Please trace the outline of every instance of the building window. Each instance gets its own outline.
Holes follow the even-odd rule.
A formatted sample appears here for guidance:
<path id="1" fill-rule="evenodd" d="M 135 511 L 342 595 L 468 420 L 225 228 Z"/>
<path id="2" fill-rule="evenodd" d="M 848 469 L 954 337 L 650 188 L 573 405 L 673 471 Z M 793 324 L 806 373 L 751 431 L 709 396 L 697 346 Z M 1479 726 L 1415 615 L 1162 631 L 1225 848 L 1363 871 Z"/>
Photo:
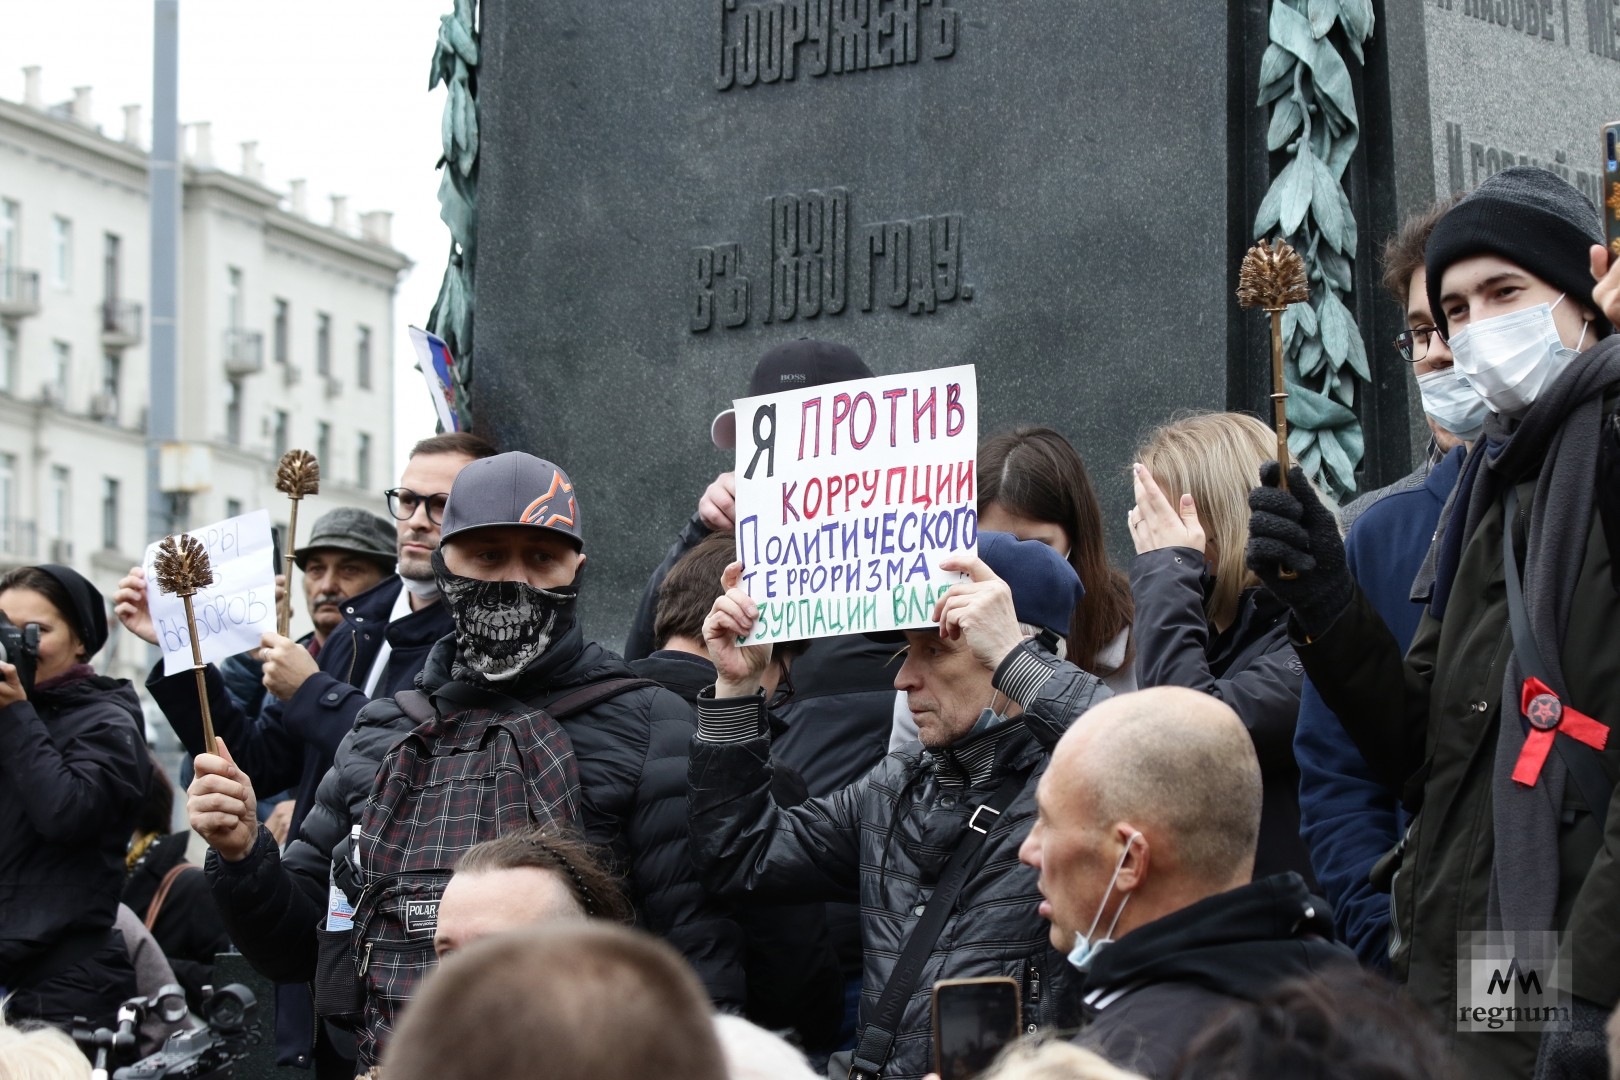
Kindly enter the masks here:
<path id="1" fill-rule="evenodd" d="M 225 501 L 225 518 L 232 518 L 240 516 L 243 512 L 243 502 L 239 499 L 232 498 Z"/>
<path id="2" fill-rule="evenodd" d="M 71 475 L 68 467 L 54 464 L 51 468 L 50 509 L 51 518 L 50 525 L 52 538 L 60 543 L 71 540 Z"/>
<path id="3" fill-rule="evenodd" d="M 120 299 L 121 289 L 121 239 L 117 234 L 107 233 L 104 236 L 104 274 L 103 299 L 108 306 L 115 304 Z"/>
<path id="4" fill-rule="evenodd" d="M 239 380 L 229 379 L 226 384 L 226 398 L 225 433 L 227 443 L 232 446 L 239 446 L 241 442 L 242 428 L 242 388 Z"/>
<path id="5" fill-rule="evenodd" d="M 103 483 L 102 506 L 102 545 L 105 550 L 116 551 L 119 547 L 119 516 L 120 482 L 117 478 L 105 477 Z"/>
<path id="6" fill-rule="evenodd" d="M 72 350 L 69 342 L 53 341 L 53 367 L 45 389 L 47 401 L 60 407 L 65 405 L 66 401 L 71 372 Z"/>
<path id="7" fill-rule="evenodd" d="M 120 355 L 111 351 L 103 354 L 101 393 L 104 399 L 101 404 L 106 417 L 117 418 L 121 387 L 121 376 L 122 364 Z"/>
<path id="8" fill-rule="evenodd" d="M 276 410 L 274 414 L 273 435 L 273 454 L 278 460 L 289 450 L 289 416 L 285 410 Z"/>
<path id="9" fill-rule="evenodd" d="M 227 267 L 227 278 L 226 313 L 229 330 L 237 330 L 242 329 L 244 322 L 243 273 L 239 268 Z"/>
<path id="10" fill-rule="evenodd" d="M 9 200 L 0 200 L 0 299 L 12 299 L 18 286 L 14 275 L 19 247 L 18 231 L 20 226 L 20 209 L 16 202 Z"/>
<path id="11" fill-rule="evenodd" d="M 274 308 L 273 331 L 273 354 L 274 362 L 285 365 L 289 361 L 290 311 L 289 303 L 285 299 L 277 298 L 273 300 Z"/>
<path id="12" fill-rule="evenodd" d="M 356 484 L 362 489 L 368 489 L 371 484 L 371 437 L 365 433 L 359 433 L 357 438 L 356 461 Z"/>
<path id="13" fill-rule="evenodd" d="M 0 323 L 0 392 L 13 395 L 17 394 L 18 365 L 19 361 L 19 336 L 17 327 L 10 323 Z"/>
<path id="14" fill-rule="evenodd" d="M 357 332 L 357 385 L 364 390 L 372 387 L 372 330 L 366 326 L 359 326 Z"/>
<path id="15" fill-rule="evenodd" d="M 324 377 L 331 377 L 331 315 L 324 313 L 317 313 L 316 369 L 318 374 Z"/>
<path id="16" fill-rule="evenodd" d="M 73 239 L 72 221 L 64 217 L 53 216 L 51 274 L 53 285 L 60 289 L 70 289 L 73 271 L 72 245 Z"/>
<path id="17" fill-rule="evenodd" d="M 11 454 L 0 454 L 0 550 L 20 554 L 21 531 L 15 518 L 17 475 L 17 457 Z"/>
<path id="18" fill-rule="evenodd" d="M 317 421 L 316 449 L 315 454 L 318 461 L 325 468 L 330 460 L 331 440 L 331 425 L 325 421 Z"/>

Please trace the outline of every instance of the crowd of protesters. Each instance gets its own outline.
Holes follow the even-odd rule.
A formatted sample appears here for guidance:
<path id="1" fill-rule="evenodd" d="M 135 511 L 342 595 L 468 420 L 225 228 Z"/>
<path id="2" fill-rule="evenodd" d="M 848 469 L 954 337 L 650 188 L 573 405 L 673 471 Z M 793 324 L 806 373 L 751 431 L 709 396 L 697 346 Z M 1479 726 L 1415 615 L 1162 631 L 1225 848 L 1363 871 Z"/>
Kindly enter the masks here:
<path id="1" fill-rule="evenodd" d="M 1612 811 L 1620 704 L 1620 288 L 1595 207 L 1553 173 L 1519 166 L 1407 223 L 1385 248 L 1384 285 L 1407 319 L 1385 362 L 1410 365 L 1433 440 L 1412 476 L 1338 508 L 1296 467 L 1281 475 L 1270 428 L 1243 413 L 1178 414 L 1146 433 L 1129 467 L 1133 505 L 1102 506 L 1077 448 L 1046 427 L 992 433 L 977 455 L 978 544 L 942 560 L 963 578 L 939 597 L 927 628 L 769 644 L 750 642 L 759 614 L 735 556 L 735 477 L 718 474 L 650 579 L 620 654 L 583 634 L 590 509 L 605 493 L 576 489 L 564 465 L 463 432 L 426 437 L 377 507 L 331 509 L 293 554 L 313 631 L 207 667 L 211 746 L 193 676 L 153 670 L 145 689 L 193 758 L 184 833 L 169 833 L 177 792 L 145 745 L 140 697 L 91 665 L 112 631 L 157 641 L 139 567 L 108 598 L 66 566 L 23 567 L 0 583 L 0 995 L 0 1076 L 88 1076 L 68 1033 L 112 1027 L 120 1005 L 172 981 L 201 1012 L 217 953 L 236 950 L 278 987 L 270 1027 L 278 1062 L 331 1077 L 922 1078 L 937 1068 L 937 983 L 1003 978 L 1017 1000 L 1018 1038 L 983 1075 L 998 1077 L 1609 1077 L 1609 1021 L 1620 999 L 1620 818 Z M 745 387 L 749 396 L 872 377 L 853 349 L 803 338 L 770 348 Z M 1542 941 L 1513 962 L 1499 989 L 1473 986 L 1477 940 Z M 1125 518 L 1136 552 L 1125 569 L 1110 564 L 1102 522 Z M 190 1022 L 147 1019 L 143 1052 Z M 710 428 L 717 447 L 735 445 L 729 409 Z"/>

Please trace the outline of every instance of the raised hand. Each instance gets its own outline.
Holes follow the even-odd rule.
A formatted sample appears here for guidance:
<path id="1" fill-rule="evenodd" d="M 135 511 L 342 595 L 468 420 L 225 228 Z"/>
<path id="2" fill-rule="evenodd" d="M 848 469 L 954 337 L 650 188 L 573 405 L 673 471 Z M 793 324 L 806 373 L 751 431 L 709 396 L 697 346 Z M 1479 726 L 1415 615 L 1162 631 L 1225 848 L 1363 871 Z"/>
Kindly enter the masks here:
<path id="1" fill-rule="evenodd" d="M 1290 469 L 1288 490 L 1277 488 L 1279 466 L 1274 460 L 1260 467 L 1260 487 L 1250 490 L 1250 534 L 1245 556 L 1246 565 L 1278 599 L 1288 606 L 1307 633 L 1315 637 L 1326 631 L 1349 604 L 1354 590 L 1336 517 L 1321 501 L 1298 465 Z"/>
<path id="2" fill-rule="evenodd" d="M 968 573 L 969 580 L 953 584 L 937 601 L 933 615 L 943 639 L 964 641 L 980 664 L 992 670 L 1022 641 L 1025 636 L 1019 625 L 1010 588 L 981 558 L 953 555 L 940 562 L 942 570 Z"/>
<path id="3" fill-rule="evenodd" d="M 236 766 L 223 739 L 217 740 L 218 754 L 198 754 L 194 761 L 195 776 L 188 790 L 187 813 L 191 827 L 227 861 L 235 862 L 245 858 L 254 845 L 260 825 L 256 815 L 256 798 L 249 777 Z"/>
<path id="4" fill-rule="evenodd" d="M 708 487 L 700 500 L 698 510 L 700 519 L 712 532 L 731 531 L 735 529 L 735 473 L 730 471 L 720 474 Z"/>
<path id="5" fill-rule="evenodd" d="M 733 562 L 724 570 L 721 582 L 725 592 L 716 599 L 703 625 L 704 642 L 717 671 L 715 696 L 721 698 L 753 695 L 760 689 L 760 678 L 772 658 L 771 644 L 739 645 L 738 640 L 751 634 L 758 616 L 757 605 L 740 586 L 742 567 L 741 562 Z"/>
<path id="6" fill-rule="evenodd" d="M 113 598 L 115 613 L 124 627 L 149 644 L 157 645 L 157 635 L 147 602 L 145 573 L 142 567 L 136 566 L 119 582 Z"/>
<path id="7" fill-rule="evenodd" d="M 1138 554 L 1165 548 L 1185 547 L 1194 549 L 1202 555 L 1206 546 L 1206 538 L 1193 497 L 1185 493 L 1181 494 L 1178 506 L 1172 506 L 1149 470 L 1139 462 L 1132 466 L 1136 504 L 1128 516 L 1131 534 Z"/>

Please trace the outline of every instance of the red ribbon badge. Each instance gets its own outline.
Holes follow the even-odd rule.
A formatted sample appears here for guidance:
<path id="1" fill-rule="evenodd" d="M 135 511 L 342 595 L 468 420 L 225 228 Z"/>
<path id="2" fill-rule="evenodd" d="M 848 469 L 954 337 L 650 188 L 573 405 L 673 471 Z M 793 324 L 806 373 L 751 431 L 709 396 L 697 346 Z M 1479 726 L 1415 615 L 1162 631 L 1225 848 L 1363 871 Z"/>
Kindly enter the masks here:
<path id="1" fill-rule="evenodd" d="M 1610 731 L 1609 727 L 1563 704 L 1552 690 L 1539 680 L 1533 677 L 1525 679 L 1521 694 L 1521 710 L 1531 726 L 1512 775 L 1513 780 L 1528 787 L 1534 786 L 1553 745 L 1556 733 L 1561 732 L 1594 749 L 1604 750 Z"/>

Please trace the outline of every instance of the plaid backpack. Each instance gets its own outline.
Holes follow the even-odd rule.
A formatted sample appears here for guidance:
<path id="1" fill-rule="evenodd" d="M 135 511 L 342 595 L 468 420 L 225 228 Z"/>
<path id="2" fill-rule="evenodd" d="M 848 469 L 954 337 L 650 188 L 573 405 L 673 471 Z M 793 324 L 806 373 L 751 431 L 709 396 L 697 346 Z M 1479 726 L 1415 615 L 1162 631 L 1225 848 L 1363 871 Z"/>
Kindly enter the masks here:
<path id="1" fill-rule="evenodd" d="M 570 740 L 560 721 L 622 693 L 658 684 L 642 679 L 622 678 L 597 683 L 533 706 L 459 682 L 448 683 L 431 697 L 412 689 L 394 698 L 416 726 L 385 755 L 361 817 L 356 862 L 359 886 L 349 947 L 361 991 L 358 1040 L 360 1070 L 376 1064 L 401 1009 L 436 962 L 433 947 L 439 901 L 457 859 L 474 844 L 544 822 L 580 828 L 579 777 Z"/>

